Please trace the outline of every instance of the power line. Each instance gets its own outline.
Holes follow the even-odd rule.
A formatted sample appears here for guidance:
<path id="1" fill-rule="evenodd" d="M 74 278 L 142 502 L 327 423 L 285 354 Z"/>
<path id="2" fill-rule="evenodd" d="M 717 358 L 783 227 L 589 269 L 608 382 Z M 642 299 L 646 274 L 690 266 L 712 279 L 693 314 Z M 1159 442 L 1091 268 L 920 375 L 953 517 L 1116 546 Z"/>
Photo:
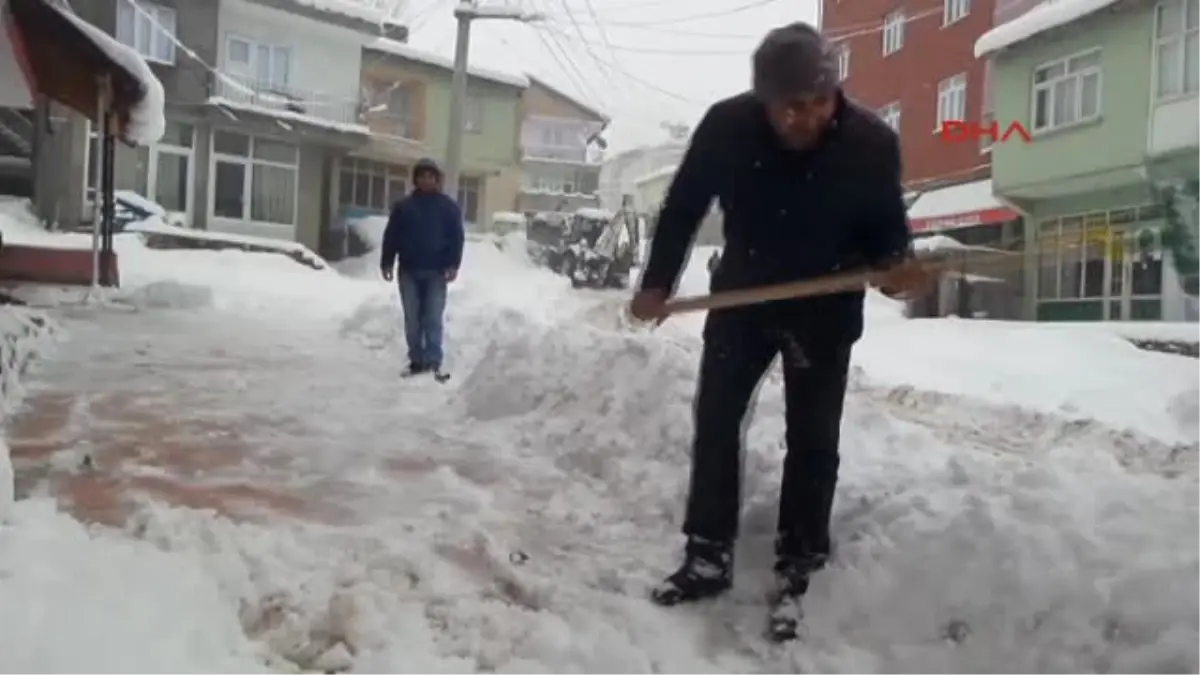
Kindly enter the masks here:
<path id="1" fill-rule="evenodd" d="M 748 3 L 723 10 L 687 16 L 636 22 L 606 21 L 611 26 L 646 26 L 671 24 L 703 19 L 721 17 L 743 12 L 747 10 L 772 4 L 781 0 L 755 0 Z"/>
<path id="2" fill-rule="evenodd" d="M 634 53 L 674 55 L 703 56 L 718 56 L 739 55 L 748 56 L 753 48 L 749 47 L 742 49 L 685 49 L 658 47 L 648 47 L 621 45 L 616 45 L 609 43 L 608 48 L 612 50 Z M 886 21 L 882 22 L 863 22 L 842 27 L 838 30 L 847 30 L 857 27 L 861 28 L 843 33 L 838 33 L 827 36 L 830 41 L 836 43 L 855 37 L 877 33 L 883 31 L 888 25 Z M 940 16 L 943 10 L 940 6 L 906 17 L 904 24 L 932 16 Z M 584 39 L 580 41 L 586 46 L 596 46 L 596 43 Z"/>

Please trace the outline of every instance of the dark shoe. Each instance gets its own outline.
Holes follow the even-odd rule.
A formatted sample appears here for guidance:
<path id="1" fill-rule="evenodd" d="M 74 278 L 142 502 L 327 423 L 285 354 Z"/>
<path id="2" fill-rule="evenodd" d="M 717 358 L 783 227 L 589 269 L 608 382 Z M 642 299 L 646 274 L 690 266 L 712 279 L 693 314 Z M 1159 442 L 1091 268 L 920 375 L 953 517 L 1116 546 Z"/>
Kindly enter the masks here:
<path id="1" fill-rule="evenodd" d="M 430 368 L 424 364 L 410 363 L 401 373 L 401 377 L 410 377 L 428 372 L 429 372 Z"/>
<path id="2" fill-rule="evenodd" d="M 689 539 L 685 549 L 685 560 L 681 567 L 651 591 L 651 599 L 659 605 L 670 606 L 712 598 L 728 590 L 732 585 L 733 561 L 732 544 L 714 542 L 694 537 Z"/>
<path id="3" fill-rule="evenodd" d="M 769 637 L 778 641 L 787 641 L 799 636 L 804 615 L 802 605 L 803 598 L 809 587 L 811 575 L 825 565 L 825 555 L 798 555 L 779 554 L 774 568 L 777 587 L 771 602 L 768 630 Z"/>

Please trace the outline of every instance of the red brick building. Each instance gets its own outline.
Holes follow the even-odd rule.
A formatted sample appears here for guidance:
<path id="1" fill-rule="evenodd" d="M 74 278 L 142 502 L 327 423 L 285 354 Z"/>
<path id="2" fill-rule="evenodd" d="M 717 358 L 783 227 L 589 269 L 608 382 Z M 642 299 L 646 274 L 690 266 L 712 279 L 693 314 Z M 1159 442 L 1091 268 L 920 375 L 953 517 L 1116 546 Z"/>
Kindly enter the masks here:
<path id="1" fill-rule="evenodd" d="M 985 63 L 974 58 L 974 42 L 993 25 L 994 0 L 823 0 L 823 28 L 844 50 L 841 63 L 845 68 L 844 88 L 854 98 L 892 121 L 898 115 L 907 186 L 918 189 L 946 183 L 956 183 L 989 176 L 989 158 L 975 142 L 947 143 L 937 132 L 943 119 L 980 121 L 985 109 Z"/>

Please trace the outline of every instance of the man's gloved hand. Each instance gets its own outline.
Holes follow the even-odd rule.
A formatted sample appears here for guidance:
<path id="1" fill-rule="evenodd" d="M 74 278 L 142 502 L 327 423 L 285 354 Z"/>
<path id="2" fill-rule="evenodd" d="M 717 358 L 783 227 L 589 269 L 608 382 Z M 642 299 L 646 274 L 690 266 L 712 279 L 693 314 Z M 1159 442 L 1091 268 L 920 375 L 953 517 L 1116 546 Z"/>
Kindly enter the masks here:
<path id="1" fill-rule="evenodd" d="M 453 282 L 457 279 L 458 273 L 458 268 L 450 268 L 445 271 L 445 278 L 447 282 Z"/>
<path id="2" fill-rule="evenodd" d="M 381 275 L 384 280 L 388 282 L 393 281 L 394 277 L 394 273 L 393 268 L 385 267 L 381 269 Z"/>
<path id="3" fill-rule="evenodd" d="M 898 299 L 904 299 L 919 296 L 929 291 L 935 284 L 939 276 L 937 268 L 914 257 L 907 257 L 890 265 L 882 270 L 877 278 L 876 284 L 881 292 L 890 297 Z"/>

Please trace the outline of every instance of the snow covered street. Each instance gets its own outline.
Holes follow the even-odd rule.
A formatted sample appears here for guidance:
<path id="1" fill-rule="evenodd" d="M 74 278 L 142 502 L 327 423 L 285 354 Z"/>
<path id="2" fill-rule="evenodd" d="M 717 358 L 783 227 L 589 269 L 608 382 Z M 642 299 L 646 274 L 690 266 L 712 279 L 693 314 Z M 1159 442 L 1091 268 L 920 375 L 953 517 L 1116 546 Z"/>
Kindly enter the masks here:
<path id="1" fill-rule="evenodd" d="M 24 377 L 24 406 L 7 421 L 18 500 L 0 527 L 0 670 L 124 672 L 356 671 L 361 672 L 1195 672 L 1200 666 L 1196 361 L 1138 350 L 1115 334 L 1047 326 L 903 320 L 889 301 L 873 297 L 867 336 L 858 349 L 844 424 L 842 478 L 835 514 L 836 558 L 808 593 L 806 639 L 789 647 L 770 646 L 761 638 L 783 435 L 778 377 L 762 389 L 745 463 L 746 498 L 735 591 L 717 603 L 668 611 L 648 603 L 645 590 L 676 562 L 687 472 L 691 401 L 699 344 L 696 320 L 680 319 L 653 333 L 616 330 L 617 295 L 587 294 L 487 242 L 469 242 L 463 277 L 451 290 L 447 329 L 452 381 L 402 381 L 403 343 L 394 290 L 383 282 L 318 271 L 263 253 L 147 250 L 132 237 L 119 238 L 125 288 L 112 305 L 49 308 L 58 336 Z M 697 255 L 684 285 L 700 291 L 704 255 Z"/>

